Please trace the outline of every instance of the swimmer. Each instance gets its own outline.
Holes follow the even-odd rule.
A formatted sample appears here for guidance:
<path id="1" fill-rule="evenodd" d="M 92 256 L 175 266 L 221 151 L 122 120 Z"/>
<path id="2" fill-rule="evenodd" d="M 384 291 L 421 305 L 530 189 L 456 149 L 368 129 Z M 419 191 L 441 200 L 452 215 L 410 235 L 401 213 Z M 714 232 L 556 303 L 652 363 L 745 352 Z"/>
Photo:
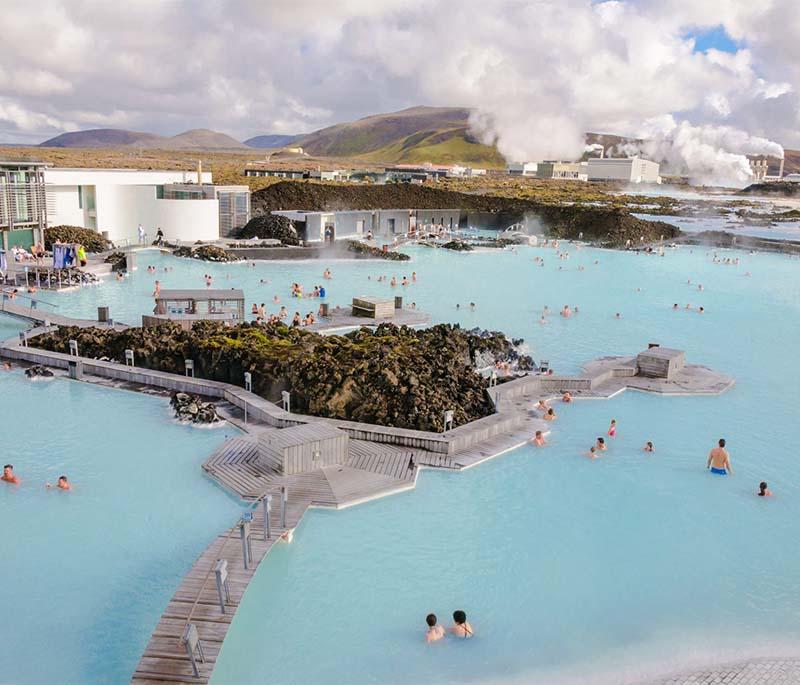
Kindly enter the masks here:
<path id="1" fill-rule="evenodd" d="M 160 281 L 156 280 L 155 283 L 155 288 L 153 293 L 153 297 L 155 298 L 159 296 L 161 291 L 161 288 Z"/>
<path id="2" fill-rule="evenodd" d="M 707 462 L 707 468 L 712 474 L 723 475 L 733 474 L 733 470 L 731 464 L 729 455 L 725 447 L 726 443 L 725 439 L 720 439 L 717 446 L 710 451 Z"/>
<path id="3" fill-rule="evenodd" d="M 445 630 L 443 626 L 437 624 L 437 618 L 435 614 L 432 613 L 426 616 L 426 622 L 428 626 L 425 638 L 428 643 L 434 642 L 442 639 L 445 635 Z"/>
<path id="4" fill-rule="evenodd" d="M 460 304 L 457 303 L 456 305 L 456 309 L 459 310 L 460 310 Z"/>
<path id="5" fill-rule="evenodd" d="M 543 314 L 538 322 L 542 325 L 546 325 L 547 323 L 547 321 Z"/>
<path id="6" fill-rule="evenodd" d="M 530 442 L 536 446 L 541 447 L 545 445 L 546 441 L 541 430 L 536 430 L 534 438 Z"/>
<path id="7" fill-rule="evenodd" d="M 617 429 L 616 420 L 612 418 L 608 431 L 608 436 L 613 437 L 617 436 L 616 435 L 616 427 Z"/>
<path id="8" fill-rule="evenodd" d="M 607 450 L 607 445 L 606 447 L 605 441 L 603 437 L 598 437 L 595 446 L 597 450 L 598 451 L 602 452 Z"/>
<path id="9" fill-rule="evenodd" d="M 644 452 L 652 453 L 655 452 L 654 445 L 652 441 L 647 441 L 643 449 Z"/>
<path id="10" fill-rule="evenodd" d="M 67 491 L 71 490 L 71 485 L 68 481 L 66 476 L 64 474 L 58 478 L 57 484 L 54 486 L 58 489 L 62 490 Z M 50 483 L 46 483 L 45 486 L 48 490 L 53 487 Z"/>
<path id="11" fill-rule="evenodd" d="M 542 416 L 543 420 L 548 421 L 553 421 L 557 419 L 557 416 L 554 411 L 553 408 L 549 408 L 545 413 L 543 417 Z"/>
<path id="12" fill-rule="evenodd" d="M 18 485 L 22 482 L 19 477 L 14 474 L 14 467 L 10 464 L 6 464 L 3 468 L 3 474 L 0 480 L 11 484 Z"/>
<path id="13" fill-rule="evenodd" d="M 273 301 L 276 305 L 277 304 L 280 302 L 280 299 L 278 295 L 274 295 L 273 297 Z"/>
<path id="14" fill-rule="evenodd" d="M 698 309 L 698 313 L 704 313 L 704 311 L 705 311 L 703 306 L 700 306 Z"/>
<path id="15" fill-rule="evenodd" d="M 587 456 L 591 459 L 595 459 L 599 457 L 599 456 L 595 447 L 593 446 L 592 446 L 586 456 Z"/>
<path id="16" fill-rule="evenodd" d="M 390 286 L 393 287 L 394 287 L 397 285 L 397 281 L 395 276 L 393 276 L 390 282 Z"/>
<path id="17" fill-rule="evenodd" d="M 402 279 L 401 284 L 403 286 L 407 286 L 409 283 L 409 281 L 407 277 L 405 275 Z"/>
<path id="18" fill-rule="evenodd" d="M 568 305 L 565 305 L 560 313 L 562 317 L 568 318 L 572 315 L 572 311 Z"/>
<path id="19" fill-rule="evenodd" d="M 10 363 L 6 361 L 7 362 L 3 362 L 3 370 L 6 371 L 11 371 L 12 369 L 12 367 Z"/>
<path id="20" fill-rule="evenodd" d="M 672 308 L 673 310 L 677 310 L 679 309 L 679 305 L 676 303 L 674 303 Z"/>
<path id="21" fill-rule="evenodd" d="M 413 272 L 412 273 L 412 282 L 416 282 L 417 280 L 417 275 L 415 271 Z"/>
<path id="22" fill-rule="evenodd" d="M 773 493 L 769 490 L 767 482 L 761 482 L 759 486 L 759 491 L 756 495 L 763 497 L 770 497 Z"/>
<path id="23" fill-rule="evenodd" d="M 457 637 L 465 639 L 473 637 L 474 633 L 471 625 L 467 620 L 465 612 L 462 610 L 456 610 L 453 614 L 454 625 L 451 628 L 451 632 Z"/>
<path id="24" fill-rule="evenodd" d="M 577 305 L 576 305 L 573 310 L 573 312 L 576 316 L 579 312 L 579 309 Z"/>
<path id="25" fill-rule="evenodd" d="M 331 279 L 332 277 L 332 273 L 330 269 L 328 268 L 327 267 L 323 273 L 323 278 L 327 279 Z"/>
<path id="26" fill-rule="evenodd" d="M 621 319 L 621 314 L 622 313 L 618 312 L 615 314 L 615 318 L 617 319 Z"/>
<path id="27" fill-rule="evenodd" d="M 563 395 L 561 401 L 565 403 L 570 403 L 574 400 L 573 399 L 570 392 L 566 391 Z"/>
<path id="28" fill-rule="evenodd" d="M 473 312 L 475 310 L 476 306 L 474 302 L 470 302 L 470 308 Z"/>
<path id="29" fill-rule="evenodd" d="M 259 313 L 258 310 L 258 305 L 255 303 L 254 302 L 251 308 L 251 314 L 256 315 Z"/>
<path id="30" fill-rule="evenodd" d="M 116 280 L 118 281 L 122 281 L 124 280 L 124 276 L 122 272 L 117 272 L 116 276 Z"/>
<path id="31" fill-rule="evenodd" d="M 541 399 L 540 399 L 537 404 L 535 408 L 536 409 L 546 412 L 548 409 L 548 407 L 545 400 Z"/>

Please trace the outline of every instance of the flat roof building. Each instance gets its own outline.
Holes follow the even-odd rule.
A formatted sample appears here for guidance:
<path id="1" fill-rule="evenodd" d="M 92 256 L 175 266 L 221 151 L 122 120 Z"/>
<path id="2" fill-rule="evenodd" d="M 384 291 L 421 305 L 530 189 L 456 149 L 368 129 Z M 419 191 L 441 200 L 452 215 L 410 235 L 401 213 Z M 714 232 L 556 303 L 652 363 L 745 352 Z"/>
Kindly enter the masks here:
<path id="1" fill-rule="evenodd" d="M 383 209 L 379 210 L 316 211 L 288 210 L 279 210 L 271 213 L 291 220 L 299 236 L 306 242 L 330 242 L 341 239 L 361 239 L 369 236 L 385 242 L 392 242 L 394 238 L 416 232 L 420 228 L 432 226 L 442 227 L 447 230 L 454 230 L 458 228 L 461 216 L 461 209 Z"/>
<path id="2" fill-rule="evenodd" d="M 7 250 L 15 246 L 27 248 L 38 242 L 43 241 L 43 232 L 47 225 L 47 215 L 44 172 L 45 163 L 25 160 L 0 159 L 0 239 L 0 248 Z"/>
<path id="3" fill-rule="evenodd" d="M 162 290 L 156 298 L 153 316 L 143 315 L 141 324 L 145 327 L 159 325 L 166 322 L 175 322 L 188 331 L 195 322 L 203 320 L 218 321 L 236 324 L 243 322 L 245 315 L 245 302 L 244 291 L 237 289 L 190 289 L 186 290 Z"/>
<path id="4" fill-rule="evenodd" d="M 658 163 L 636 157 L 629 158 L 590 158 L 587 162 L 587 175 L 589 181 L 614 180 L 635 183 L 660 183 L 659 168 Z"/>
<path id="5" fill-rule="evenodd" d="M 166 241 L 211 241 L 227 235 L 250 219 L 250 192 L 246 186 L 213 186 L 211 173 L 177 170 L 169 171 L 125 169 L 48 168 L 43 171 L 47 201 L 47 218 L 49 225 L 72 225 L 91 229 L 104 233 L 114 243 L 137 240 L 138 226 L 142 225 L 149 243 L 155 238 L 157 230 L 161 227 Z"/>
<path id="6" fill-rule="evenodd" d="M 526 162 L 522 163 L 513 163 L 508 165 L 507 170 L 508 174 L 513 175 L 534 176 L 537 174 L 538 164 L 535 162 Z"/>

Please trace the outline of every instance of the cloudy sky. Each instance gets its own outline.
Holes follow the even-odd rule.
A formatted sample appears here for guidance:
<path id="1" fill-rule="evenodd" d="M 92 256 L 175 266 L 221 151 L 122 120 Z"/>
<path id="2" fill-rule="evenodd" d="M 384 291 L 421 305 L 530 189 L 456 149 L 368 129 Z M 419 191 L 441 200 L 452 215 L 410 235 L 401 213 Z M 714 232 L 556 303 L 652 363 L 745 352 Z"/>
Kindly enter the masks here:
<path id="1" fill-rule="evenodd" d="M 195 127 L 214 128 L 242 139 L 256 134 L 304 132 L 342 121 L 419 104 L 478 107 L 473 125 L 509 156 L 536 158 L 566 157 L 577 152 L 583 130 L 658 135 L 720 136 L 719 127 L 755 148 L 745 133 L 800 149 L 800 3 L 796 0 L 401 0 L 309 0 L 171 1 L 39 0 L 34 3 L 8 2 L 3 9 L 3 48 L 0 54 L 0 141 L 37 142 L 67 130 L 114 127 L 173 134 Z"/>

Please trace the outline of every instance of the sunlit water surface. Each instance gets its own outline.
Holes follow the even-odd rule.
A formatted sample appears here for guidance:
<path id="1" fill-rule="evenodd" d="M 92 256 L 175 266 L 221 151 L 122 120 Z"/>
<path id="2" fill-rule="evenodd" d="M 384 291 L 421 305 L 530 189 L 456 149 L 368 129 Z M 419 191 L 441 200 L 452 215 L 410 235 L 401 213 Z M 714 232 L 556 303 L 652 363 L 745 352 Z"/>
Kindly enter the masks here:
<path id="1" fill-rule="evenodd" d="M 23 482 L 18 486 L 0 483 L 0 518 L 3 530 L 3 559 L 0 569 L 2 612 L 0 642 L 6 655 L 0 673 L 0 684 L 107 684 L 128 682 L 154 627 L 184 573 L 214 536 L 234 522 L 241 507 L 202 476 L 200 464 L 232 429 L 198 430 L 171 422 L 168 400 L 60 379 L 31 382 L 18 370 L 0 373 L 0 394 L 3 398 L 3 463 L 11 462 Z M 71 493 L 44 489 L 45 482 L 54 483 L 64 473 L 74 485 Z M 12 327 L 4 320 L 0 333 L 5 335 Z"/>
<path id="2" fill-rule="evenodd" d="M 721 398 L 661 398 L 637 393 L 562 407 L 547 449 L 524 448 L 464 473 L 423 472 L 414 492 L 340 512 L 314 511 L 305 518 L 292 545 L 279 545 L 259 571 L 234 622 L 215 672 L 215 683 L 294 683 L 508 682 L 542 683 L 631 682 L 685 666 L 759 654 L 800 653 L 800 546 L 796 545 L 800 516 L 795 450 L 800 374 L 797 363 L 800 304 L 800 262 L 780 255 L 717 251 L 721 257 L 740 257 L 739 266 L 714 263 L 711 251 L 682 248 L 658 257 L 564 246 L 571 258 L 561 261 L 551 249 L 526 248 L 458 254 L 423 248 L 409 248 L 412 262 L 330 261 L 212 265 L 143 252 L 139 269 L 131 278 L 65 294 L 45 294 L 64 313 L 90 317 L 99 305 L 110 305 L 114 318 L 133 323 L 151 309 L 154 278 L 167 287 L 203 287 L 203 274 L 213 273 L 215 287 L 243 287 L 249 304 L 265 302 L 272 312 L 285 303 L 291 312 L 315 310 L 319 301 L 290 299 L 290 283 L 325 284 L 331 304 L 344 304 L 358 294 L 402 295 L 438 320 L 496 329 L 526 340 L 535 359 L 547 359 L 558 372 L 573 373 L 594 356 L 637 353 L 651 341 L 685 349 L 689 359 L 735 376 L 737 385 Z M 448 640 L 429 647 L 423 641 L 424 615 L 433 610 L 445 621 L 456 607 L 466 609 L 479 635 L 467 644 Z M 706 453 L 720 436 L 728 439 L 736 474 L 724 480 L 704 471 Z M 608 453 L 594 463 L 582 456 L 614 417 L 621 428 Z M 405 288 L 377 282 L 377 275 L 412 275 L 418 280 Z M 760 480 L 768 480 L 776 496 L 766 501 L 753 495 Z M 580 308 L 577 316 L 565 320 L 555 314 L 565 304 Z M 182 469 L 182 478 L 202 478 L 195 463 Z M 655 441 L 655 455 L 640 451 L 646 439 Z M 552 312 L 544 326 L 538 322 L 545 304 Z M 142 598 L 126 597 L 123 606 L 137 608 Z M 332 281 L 321 280 L 326 265 L 334 271 Z M 142 642 L 152 625 L 132 633 Z"/>

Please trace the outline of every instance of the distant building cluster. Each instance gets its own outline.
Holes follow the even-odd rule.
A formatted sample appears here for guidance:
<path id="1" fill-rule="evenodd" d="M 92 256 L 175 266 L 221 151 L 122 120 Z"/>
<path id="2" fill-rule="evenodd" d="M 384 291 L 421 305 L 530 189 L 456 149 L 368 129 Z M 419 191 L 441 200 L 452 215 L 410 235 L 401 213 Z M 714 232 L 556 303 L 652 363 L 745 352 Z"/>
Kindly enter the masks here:
<path id="1" fill-rule="evenodd" d="M 784 158 L 762 157 L 749 158 L 750 169 L 753 175 L 753 183 L 765 183 L 779 181 L 792 181 L 791 176 L 797 176 L 797 174 L 791 174 L 784 176 Z"/>
<path id="2" fill-rule="evenodd" d="M 479 176 L 487 173 L 486 168 L 477 168 L 454 165 L 443 165 L 423 164 L 419 165 L 405 164 L 389 165 L 380 170 L 310 169 L 276 167 L 264 162 L 251 162 L 244 168 L 244 176 L 249 177 L 269 177 L 291 179 L 310 179 L 336 181 L 367 181 L 380 184 L 390 182 L 423 183 L 427 181 L 437 181 L 443 178 Z"/>
<path id="3" fill-rule="evenodd" d="M 49 225 L 70 225 L 99 231 L 114 243 L 138 242 L 140 225 L 148 242 L 153 242 L 160 227 L 166 241 L 213 240 L 232 235 L 250 219 L 250 191 L 248 186 L 213 185 L 211 173 L 196 171 L 168 171 L 121 169 L 61 168 L 48 166 L 42 162 L 0 160 L 0 249 L 9 249 L 14 246 L 28 247 L 43 240 L 43 231 Z"/>
<path id="4" fill-rule="evenodd" d="M 546 179 L 589 181 L 598 181 L 613 180 L 634 183 L 660 183 L 659 164 L 639 157 L 621 158 L 610 158 L 598 157 L 579 162 L 548 161 L 519 163 L 509 165 L 507 170 L 509 174 Z"/>

